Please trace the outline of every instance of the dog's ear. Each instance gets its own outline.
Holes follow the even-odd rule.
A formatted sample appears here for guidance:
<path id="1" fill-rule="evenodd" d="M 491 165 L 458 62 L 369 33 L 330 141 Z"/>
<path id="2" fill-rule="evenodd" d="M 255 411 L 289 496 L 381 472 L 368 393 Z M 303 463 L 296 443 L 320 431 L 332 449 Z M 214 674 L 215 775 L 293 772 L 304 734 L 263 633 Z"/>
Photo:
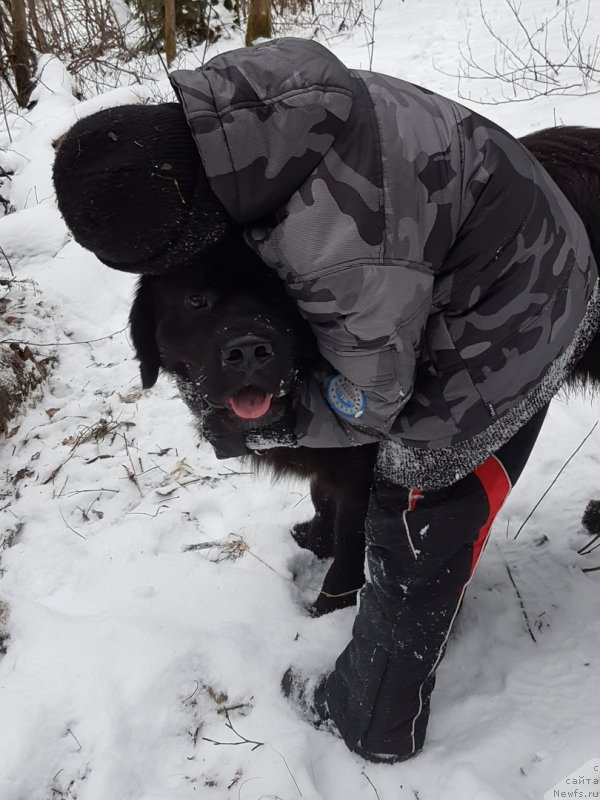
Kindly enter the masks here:
<path id="1" fill-rule="evenodd" d="M 156 319 L 152 289 L 148 278 L 141 277 L 138 283 L 136 294 L 129 316 L 130 330 L 136 356 L 140 362 L 140 370 L 143 388 L 150 388 L 157 382 L 160 364 L 160 356 L 156 336 Z"/>

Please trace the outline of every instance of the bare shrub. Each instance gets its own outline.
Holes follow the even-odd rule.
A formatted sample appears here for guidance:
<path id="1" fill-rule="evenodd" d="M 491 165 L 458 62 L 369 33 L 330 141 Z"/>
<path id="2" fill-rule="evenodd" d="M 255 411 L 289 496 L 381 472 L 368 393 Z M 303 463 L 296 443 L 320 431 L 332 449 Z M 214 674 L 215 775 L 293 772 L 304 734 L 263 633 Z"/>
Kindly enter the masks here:
<path id="1" fill-rule="evenodd" d="M 530 14 L 526 16 L 527 7 L 519 0 L 505 0 L 506 14 L 513 18 L 512 34 L 501 34 L 480 0 L 480 15 L 492 46 L 486 59 L 478 55 L 472 39 L 468 36 L 466 47 L 461 50 L 462 64 L 459 74 L 459 96 L 464 99 L 493 104 L 527 100 L 540 96 L 557 95 L 582 95 L 600 92 L 600 40 L 591 16 L 592 0 L 582 3 L 575 0 L 558 0 L 554 12 L 540 20 Z M 483 97 L 463 92 L 462 83 L 465 79 L 469 82 L 483 82 L 488 84 Z"/>
<path id="2" fill-rule="evenodd" d="M 106 0 L 28 0 L 0 0 L 0 75 L 13 98 L 22 106 L 27 105 L 32 86 L 35 66 L 35 55 L 51 53 L 61 58 L 72 75 L 85 81 L 86 71 L 91 67 L 100 73 L 117 70 L 131 58 L 132 50 L 128 44 L 124 25 L 120 24 L 111 3 Z M 15 31 L 15 9 L 20 2 L 18 28 L 26 38 L 27 46 L 25 50 L 22 45 L 19 52 L 27 54 L 18 58 L 14 56 L 17 39 Z M 23 68 L 24 62 L 28 65 L 29 83 L 27 94 L 23 92 L 18 70 Z M 103 82 L 100 88 L 106 88 Z"/>
<path id="3" fill-rule="evenodd" d="M 112 5 L 104 0 L 67 0 L 57 3 L 52 0 L 36 0 L 30 7 L 36 9 L 30 15 L 30 38 L 39 53 L 52 53 L 64 59 L 70 70 L 75 73 L 94 61 L 112 51 L 130 52 L 125 39 L 123 26 L 119 24 Z"/>

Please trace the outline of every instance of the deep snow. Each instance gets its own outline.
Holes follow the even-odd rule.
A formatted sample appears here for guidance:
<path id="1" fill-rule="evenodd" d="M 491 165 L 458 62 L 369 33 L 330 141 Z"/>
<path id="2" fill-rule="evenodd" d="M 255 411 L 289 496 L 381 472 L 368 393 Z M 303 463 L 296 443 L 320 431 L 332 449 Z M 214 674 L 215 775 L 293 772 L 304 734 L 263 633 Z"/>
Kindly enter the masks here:
<path id="1" fill-rule="evenodd" d="M 600 427 L 593 432 L 515 540 L 520 524 L 600 416 L 599 400 L 557 397 L 530 463 L 495 524 L 493 536 L 473 580 L 438 677 L 425 751 L 412 761 L 392 767 L 370 765 L 347 751 L 340 741 L 301 722 L 279 693 L 279 679 L 291 662 L 312 670 L 329 667 L 350 636 L 352 610 L 312 620 L 302 605 L 313 597 L 324 569 L 289 538 L 290 525 L 312 514 L 306 486 L 253 477 L 239 461 L 217 462 L 208 446 L 197 442 L 189 414 L 166 379 L 143 395 L 125 326 L 134 283 L 132 277 L 112 272 L 71 241 L 55 207 L 51 182 L 52 142 L 79 116 L 112 104 L 169 94 L 167 82 L 121 89 L 78 105 L 58 61 L 47 60 L 36 108 L 11 123 L 12 143 L 0 130 L 0 164 L 16 168 L 9 195 L 16 212 L 0 219 L 0 243 L 19 278 L 34 277 L 51 319 L 26 319 L 20 338 L 58 346 L 59 361 L 40 403 L 24 412 L 18 432 L 2 444 L 1 532 L 15 531 L 14 544 L 3 551 L 0 599 L 9 606 L 7 654 L 0 659 L 0 800 L 185 800 L 192 798 L 379 800 L 507 800 L 535 798 L 600 751 L 600 574 L 581 569 L 600 565 L 600 550 L 584 557 L 577 552 L 588 540 L 578 521 L 589 497 L 600 496 Z M 458 44 L 470 33 L 479 58 L 491 54 L 476 0 L 386 0 L 377 16 L 373 67 L 457 97 Z M 599 98 L 592 96 L 552 97 L 479 109 L 518 135 L 557 122 L 600 125 Z M 367 37 L 363 30 L 330 41 L 333 49 L 349 66 L 369 67 Z M 485 7 L 508 37 L 514 27 L 503 0 L 490 0 Z M 526 11 L 540 19 L 555 12 L 554 0 L 530 0 Z M 209 55 L 241 43 L 234 38 L 209 48 Z M 462 91 L 483 92 L 479 83 L 462 83 Z M 598 0 L 591 3 L 599 21 Z"/>

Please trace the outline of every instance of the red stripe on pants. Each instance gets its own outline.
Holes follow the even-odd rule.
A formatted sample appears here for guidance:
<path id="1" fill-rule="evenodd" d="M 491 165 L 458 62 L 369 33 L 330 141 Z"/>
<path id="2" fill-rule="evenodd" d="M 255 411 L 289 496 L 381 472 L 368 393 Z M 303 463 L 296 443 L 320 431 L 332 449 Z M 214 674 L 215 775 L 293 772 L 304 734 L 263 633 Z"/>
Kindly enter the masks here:
<path id="1" fill-rule="evenodd" d="M 417 488 L 413 488 L 409 490 L 408 505 L 408 512 L 412 512 L 415 508 L 418 500 L 423 495 L 423 491 Z"/>
<path id="2" fill-rule="evenodd" d="M 505 470 L 498 458 L 493 455 L 487 458 L 485 462 L 474 469 L 474 473 L 482 485 L 487 497 L 489 508 L 489 514 L 473 545 L 471 567 L 468 575 L 472 575 L 494 519 L 504 502 L 511 489 L 511 483 Z"/>

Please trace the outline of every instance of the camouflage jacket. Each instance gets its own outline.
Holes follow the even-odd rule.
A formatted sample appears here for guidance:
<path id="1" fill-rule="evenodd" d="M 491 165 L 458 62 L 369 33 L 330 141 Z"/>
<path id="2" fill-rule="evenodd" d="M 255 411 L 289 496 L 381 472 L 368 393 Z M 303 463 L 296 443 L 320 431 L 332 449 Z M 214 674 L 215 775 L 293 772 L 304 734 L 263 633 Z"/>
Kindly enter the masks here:
<path id="1" fill-rule="evenodd" d="M 597 270 L 583 225 L 553 181 L 522 145 L 495 124 L 456 103 L 404 81 L 372 72 L 350 70 L 318 42 L 298 39 L 283 39 L 219 55 L 200 69 L 175 71 L 172 77 L 214 192 L 234 219 L 246 227 L 248 242 L 279 275 L 316 335 L 321 353 L 332 368 L 354 384 L 362 407 L 356 417 L 335 414 L 325 399 L 324 374 L 312 375 L 303 388 L 296 429 L 299 444 L 313 447 L 345 446 L 379 440 L 389 441 L 398 481 L 425 486 L 455 480 L 500 446 L 556 392 L 598 325 Z"/>

